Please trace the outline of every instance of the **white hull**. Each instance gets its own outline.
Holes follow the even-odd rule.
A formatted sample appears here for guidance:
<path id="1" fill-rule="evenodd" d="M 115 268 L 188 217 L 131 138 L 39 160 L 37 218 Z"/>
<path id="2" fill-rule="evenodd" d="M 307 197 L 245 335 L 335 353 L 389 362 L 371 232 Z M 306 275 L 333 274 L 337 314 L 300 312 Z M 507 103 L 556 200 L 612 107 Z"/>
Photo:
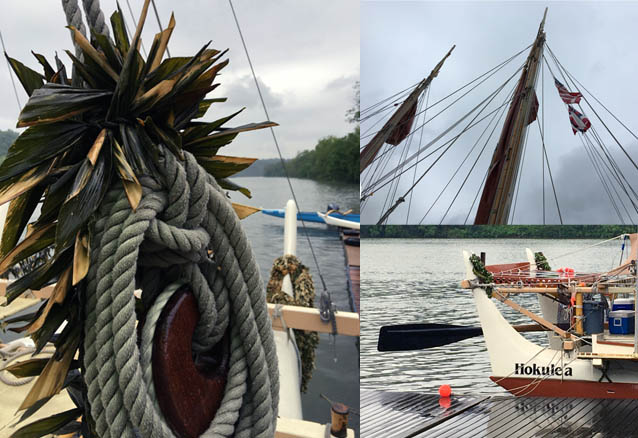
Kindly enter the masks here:
<path id="1" fill-rule="evenodd" d="M 569 351 L 544 347 L 532 343 L 515 330 L 503 316 L 495 304 L 495 300 L 488 298 L 486 291 L 480 287 L 472 290 L 491 364 L 492 380 L 516 395 L 567 396 L 584 396 L 600 398 L 638 398 L 638 360 L 612 360 L 607 362 L 608 369 L 600 359 L 578 357 L 579 348 Z M 594 343 L 593 351 L 597 353 L 619 352 L 629 354 L 634 350 L 630 348 L 598 345 Z M 476 280 L 469 257 L 469 253 L 464 252 L 467 280 Z"/>

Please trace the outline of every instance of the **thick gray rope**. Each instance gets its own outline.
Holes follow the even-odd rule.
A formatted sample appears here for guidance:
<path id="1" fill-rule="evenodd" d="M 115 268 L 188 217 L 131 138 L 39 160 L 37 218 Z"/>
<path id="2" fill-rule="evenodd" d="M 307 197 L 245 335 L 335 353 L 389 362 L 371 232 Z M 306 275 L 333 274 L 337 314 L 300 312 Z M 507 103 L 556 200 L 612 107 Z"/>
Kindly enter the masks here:
<path id="1" fill-rule="evenodd" d="M 68 25 L 76 28 L 81 34 L 86 36 L 86 28 L 83 21 L 82 17 L 82 13 L 77 0 L 62 0 L 62 4 Z M 73 35 L 71 32 L 72 39 L 75 49 L 75 55 L 78 59 L 83 60 L 83 53 L 79 45 L 74 42 Z"/>
<path id="2" fill-rule="evenodd" d="M 231 343 L 230 369 L 221 406 L 203 437 L 273 437 L 278 403 L 278 374 L 272 329 L 265 302 L 264 289 L 254 257 L 238 219 L 224 193 L 189 153 L 183 163 L 168 151 L 160 162 L 161 181 L 142 177 L 144 196 L 135 213 L 131 210 L 123 190 L 118 184 L 107 194 L 93 227 L 91 262 L 87 283 L 85 342 L 85 378 L 91 410 L 99 437 L 134 437 L 137 433 L 145 437 L 174 437 L 157 407 L 150 368 L 150 355 L 154 322 L 144 326 L 140 351 L 136 344 L 134 289 L 136 273 L 141 266 L 141 285 L 154 283 L 143 277 L 145 272 L 157 273 L 153 267 L 179 264 L 183 281 L 189 283 L 197 300 L 201 317 L 193 339 L 194 351 L 206 351 L 218 342 L 226 329 L 230 327 Z M 170 290 L 159 294 L 146 317 L 155 321 L 170 294 Z M 208 257 L 207 250 L 213 250 L 213 260 Z"/>
<path id="3" fill-rule="evenodd" d="M 82 0 L 84 9 L 87 19 L 88 25 L 98 33 L 108 36 L 110 35 L 109 29 L 105 21 L 104 15 L 100 7 L 99 0 Z"/>

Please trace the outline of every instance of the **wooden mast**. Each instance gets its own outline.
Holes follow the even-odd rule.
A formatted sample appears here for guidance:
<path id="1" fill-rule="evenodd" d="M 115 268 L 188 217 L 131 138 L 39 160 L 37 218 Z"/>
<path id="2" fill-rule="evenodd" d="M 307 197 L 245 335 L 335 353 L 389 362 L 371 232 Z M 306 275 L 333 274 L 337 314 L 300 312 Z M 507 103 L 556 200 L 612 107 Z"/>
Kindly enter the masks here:
<path id="1" fill-rule="evenodd" d="M 506 224 L 509 216 L 522 154 L 525 133 L 530 121 L 535 119 L 537 101 L 534 89 L 545 40 L 544 25 L 547 13 L 546 8 L 537 36 L 524 67 L 505 121 L 498 144 L 494 152 L 475 219 L 474 224 Z"/>
<path id="2" fill-rule="evenodd" d="M 381 129 L 364 148 L 360 155 L 360 173 L 364 171 L 373 161 L 380 149 L 397 126 L 416 104 L 420 95 L 427 89 L 433 78 L 437 76 L 444 62 L 450 55 L 455 48 L 455 44 L 444 57 L 436 66 L 427 78 L 422 81 L 411 93 L 405 101 L 401 104 L 397 110 Z"/>

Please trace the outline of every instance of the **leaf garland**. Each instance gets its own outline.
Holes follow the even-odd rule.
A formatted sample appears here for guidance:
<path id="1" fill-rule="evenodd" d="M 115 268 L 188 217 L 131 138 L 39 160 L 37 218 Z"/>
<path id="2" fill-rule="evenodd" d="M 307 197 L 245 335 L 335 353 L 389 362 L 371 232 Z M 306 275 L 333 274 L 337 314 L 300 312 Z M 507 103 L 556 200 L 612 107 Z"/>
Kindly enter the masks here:
<path id="1" fill-rule="evenodd" d="M 74 41 L 82 50 L 83 61 L 67 51 L 81 85 L 73 86 L 60 59 L 50 64 L 43 55 L 32 52 L 44 74 L 39 73 L 7 55 L 9 63 L 29 97 L 18 118 L 17 126 L 27 128 L 11 146 L 0 168 L 0 203 L 11 202 L 0 245 L 0 274 L 44 249 L 53 256 L 9 285 L 6 296 L 9 303 L 26 291 L 58 282 L 53 294 L 20 330 L 32 335 L 38 351 L 54 338 L 57 352 L 48 362 L 34 362 L 30 369 L 39 378 L 21 407 L 30 414 L 67 384 L 65 379 L 78 371 L 77 353 L 82 331 L 81 303 L 91 247 L 90 224 L 106 193 L 113 184 L 122 184 L 132 209 L 136 208 L 142 197 L 140 177 L 154 174 L 160 143 L 182 160 L 184 150 L 190 151 L 204 168 L 227 190 L 237 190 L 249 197 L 249 190 L 227 179 L 252 164 L 255 159 L 218 155 L 218 150 L 229 144 L 239 133 L 277 125 L 269 121 L 234 127 L 224 126 L 243 109 L 226 116 L 218 116 L 214 122 L 195 121 L 227 98 L 207 98 L 208 93 L 219 85 L 213 82 L 229 61 L 221 59 L 226 52 L 203 47 L 192 57 L 165 58 L 166 48 L 177 23 L 172 15 L 166 29 L 156 35 L 146 60 L 139 54 L 140 38 L 151 0 L 145 0 L 135 33 L 129 41 L 120 8 L 110 16 L 113 38 L 91 29 L 90 39 L 69 25 Z M 66 426 L 84 412 L 84 406 L 22 428 L 14 436 L 34 436 Z M 241 217 L 252 214 L 256 209 L 236 204 L 235 208 Z M 33 224 L 28 223 L 40 203 L 40 214 Z M 66 328 L 53 338 L 55 332 L 66 321 Z M 20 239 L 26 229 L 27 239 Z"/>

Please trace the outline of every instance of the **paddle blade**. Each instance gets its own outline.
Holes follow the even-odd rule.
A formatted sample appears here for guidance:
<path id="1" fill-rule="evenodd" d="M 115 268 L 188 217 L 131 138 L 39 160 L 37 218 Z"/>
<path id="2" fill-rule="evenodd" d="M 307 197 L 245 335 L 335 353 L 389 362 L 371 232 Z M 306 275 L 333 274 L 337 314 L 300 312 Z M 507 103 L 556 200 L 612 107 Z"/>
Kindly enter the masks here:
<path id="1" fill-rule="evenodd" d="M 387 326 L 382 326 L 380 330 L 378 345 L 378 351 L 406 351 L 431 348 L 445 345 L 460 341 L 469 338 L 482 335 L 482 329 L 479 327 L 472 327 L 458 326 L 446 324 L 423 324 L 407 324 Z"/>

